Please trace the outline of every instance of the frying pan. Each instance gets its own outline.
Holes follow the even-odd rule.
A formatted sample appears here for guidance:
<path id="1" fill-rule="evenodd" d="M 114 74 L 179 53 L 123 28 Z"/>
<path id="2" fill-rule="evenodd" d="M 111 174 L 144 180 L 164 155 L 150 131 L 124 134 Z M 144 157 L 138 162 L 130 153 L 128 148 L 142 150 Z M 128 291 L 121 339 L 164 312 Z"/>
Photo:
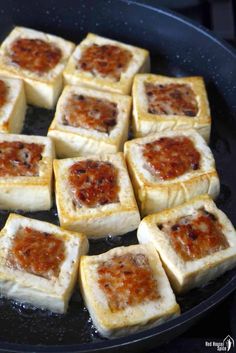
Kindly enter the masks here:
<path id="1" fill-rule="evenodd" d="M 165 9 L 154 7 L 155 1 L 141 2 L 121 0 L 79 0 L 17 1 L 9 0 L 1 3 L 0 14 L 0 35 L 2 40 L 15 25 L 22 25 L 58 35 L 78 43 L 89 31 L 135 45 L 150 49 L 152 64 L 152 72 L 173 76 L 201 75 L 205 78 L 213 119 L 211 143 L 221 181 L 221 193 L 217 201 L 218 206 L 228 215 L 232 222 L 236 225 L 236 167 L 234 163 L 236 156 L 236 54 L 230 46 L 219 40 L 208 31 L 200 26 Z M 197 320 L 219 303 L 236 288 L 236 270 L 232 270 L 202 288 L 197 289 L 177 298 L 182 310 L 182 315 L 155 328 L 114 340 L 106 340 L 100 337 L 93 325 L 79 293 L 75 293 L 71 301 L 68 313 L 64 315 L 57 315 L 25 305 L 20 305 L 0 297 L 0 351 L 23 352 L 130 352 L 144 351 L 172 339 L 186 330 Z M 45 135 L 55 112 L 29 107 L 23 133 Z M 117 246 L 137 243 L 135 231 L 122 237 L 110 238 L 91 242 L 90 254 L 97 254 Z M 58 224 L 55 205 L 50 212 L 24 213 L 28 216 Z M 5 223 L 8 212 L 0 211 L 0 227 Z"/>

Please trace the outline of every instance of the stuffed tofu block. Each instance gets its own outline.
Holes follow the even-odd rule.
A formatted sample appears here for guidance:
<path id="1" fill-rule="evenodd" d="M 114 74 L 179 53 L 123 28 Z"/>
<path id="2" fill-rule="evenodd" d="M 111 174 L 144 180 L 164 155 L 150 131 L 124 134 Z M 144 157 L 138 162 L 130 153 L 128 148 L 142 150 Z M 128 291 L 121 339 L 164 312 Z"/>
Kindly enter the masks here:
<path id="1" fill-rule="evenodd" d="M 82 256 L 80 267 L 80 289 L 87 307 L 94 323 L 101 335 L 110 338 L 127 335 L 148 328 L 153 327 L 172 317 L 179 315 L 180 309 L 165 273 L 162 267 L 158 254 L 152 246 L 144 245 L 134 245 L 126 247 L 118 247 L 100 255 L 92 256 Z"/>
<path id="2" fill-rule="evenodd" d="M 52 164 L 54 156 L 54 147 L 51 139 L 47 137 L 10 134 L 0 134 L 0 209 L 9 210 L 14 210 L 19 209 L 27 211 L 31 211 L 50 210 L 52 203 L 52 176 L 53 168 Z"/>
<path id="3" fill-rule="evenodd" d="M 225 214 L 219 210 L 208 195 L 201 195 L 180 206 L 163 211 L 159 213 L 147 216 L 142 221 L 138 229 L 138 239 L 140 243 L 151 243 L 156 250 L 158 251 L 167 274 L 173 287 L 176 292 L 184 292 L 195 287 L 203 286 L 209 281 L 219 276 L 236 265 L 236 233 L 232 224 Z"/>
<path id="4" fill-rule="evenodd" d="M 160 132 L 170 130 L 175 130 L 193 128 L 209 143 L 211 127 L 211 119 L 209 105 L 205 85 L 202 77 L 186 77 L 176 78 L 150 74 L 139 74 L 135 76 L 133 88 L 133 129 L 135 137 L 140 137 L 145 136 L 151 133 Z"/>
<path id="5" fill-rule="evenodd" d="M 70 232 L 48 223 L 28 218 L 11 213 L 4 227 L 0 233 L 0 294 L 12 299 L 22 302 L 31 304 L 39 308 L 50 310 L 57 313 L 65 313 L 67 309 L 69 300 L 75 285 L 77 278 L 80 256 L 86 254 L 88 250 L 88 242 L 86 237 L 80 233 Z"/>
<path id="6" fill-rule="evenodd" d="M 0 49 L 0 73 L 9 77 L 17 77 L 24 80 L 27 103 L 48 109 L 52 109 L 55 105 L 57 99 L 62 90 L 63 82 L 62 73 L 69 58 L 74 48 L 74 44 L 59 37 L 23 27 L 15 27 L 3 42 Z"/>
<path id="7" fill-rule="evenodd" d="M 24 89 L 23 81 L 18 79 L 6 77 L 4 76 L 0 76 L 0 132 L 5 133 L 20 133 L 23 127 L 25 117 L 26 109 L 26 103 Z"/>
<path id="8" fill-rule="evenodd" d="M 139 72 L 149 72 L 150 66 L 149 52 L 147 50 L 139 48 L 90 33 L 87 36 L 76 48 L 70 59 L 64 72 L 64 79 L 67 84 L 81 84 L 101 90 L 103 90 L 125 94 L 129 94 L 132 86 L 134 75 Z"/>
<path id="9" fill-rule="evenodd" d="M 137 228 L 140 221 L 140 216 L 129 177 L 124 158 L 122 153 L 105 155 L 82 157 L 58 160 L 54 160 L 54 168 L 56 183 L 56 201 L 60 225 L 64 228 L 72 230 L 84 232 L 87 236 L 97 238 L 112 235 L 122 235 Z"/>
<path id="10" fill-rule="evenodd" d="M 211 151 L 202 137 L 194 130 L 182 130 L 178 131 L 173 131 L 157 133 L 149 136 L 129 141 L 125 143 L 125 153 L 131 177 L 139 204 L 142 215 L 146 215 L 160 211 L 164 209 L 178 205 L 188 200 L 197 195 L 207 193 L 213 198 L 217 197 L 220 188 L 219 179 L 216 171 L 214 158 Z"/>
<path id="11" fill-rule="evenodd" d="M 69 157 L 84 156 L 89 154 L 114 153 L 123 150 L 123 143 L 127 140 L 129 123 L 129 119 L 131 107 L 131 97 L 119 94 L 103 92 L 78 86 L 66 86 L 58 102 L 55 116 L 47 134 L 54 140 L 57 156 L 61 158 Z"/>

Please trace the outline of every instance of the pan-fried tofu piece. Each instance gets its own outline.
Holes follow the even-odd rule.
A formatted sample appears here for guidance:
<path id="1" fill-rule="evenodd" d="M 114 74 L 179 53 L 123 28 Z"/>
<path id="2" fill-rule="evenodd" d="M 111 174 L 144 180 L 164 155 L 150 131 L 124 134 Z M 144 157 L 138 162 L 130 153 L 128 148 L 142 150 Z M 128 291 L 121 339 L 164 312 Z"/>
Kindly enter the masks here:
<path id="1" fill-rule="evenodd" d="M 95 35 L 90 32 L 87 36 L 76 48 L 70 59 L 64 72 L 64 79 L 67 84 L 80 84 L 97 89 L 102 90 L 125 94 L 129 94 L 132 86 L 134 75 L 140 72 L 150 72 L 150 64 L 149 53 L 147 50 L 129 45 L 113 40 Z"/>
<path id="2" fill-rule="evenodd" d="M 12 299 L 22 302 L 31 304 L 39 308 L 50 310 L 57 313 L 65 313 L 67 309 L 69 300 L 75 285 L 77 278 L 80 256 L 86 254 L 88 250 L 88 243 L 87 239 L 83 234 L 67 231 L 49 223 L 28 218 L 11 213 L 4 227 L 0 233 L 0 294 Z"/>
<path id="3" fill-rule="evenodd" d="M 224 213 L 218 209 L 208 195 L 201 195 L 182 205 L 145 217 L 142 221 L 138 229 L 138 239 L 140 243 L 151 243 L 155 249 L 159 252 L 164 267 L 173 287 L 176 292 L 184 292 L 195 287 L 199 287 L 204 285 L 209 281 L 219 276 L 236 265 L 236 233 L 234 228 L 230 221 Z"/>
<path id="4" fill-rule="evenodd" d="M 158 133 L 141 138 L 126 142 L 124 149 L 132 181 L 142 215 L 146 215 L 160 211 L 164 209 L 178 205 L 188 200 L 197 195 L 207 193 L 215 199 L 219 193 L 220 186 L 218 176 L 216 171 L 214 158 L 211 151 L 202 137 L 196 131 L 190 130 L 184 130 L 164 132 Z"/>
<path id="5" fill-rule="evenodd" d="M 122 235 L 137 228 L 140 221 L 140 217 L 124 158 L 121 152 L 117 154 L 105 154 L 98 156 L 93 156 L 81 157 L 59 160 L 54 160 L 54 170 L 56 182 L 56 202 L 60 224 L 63 228 L 76 231 L 81 231 L 91 238 L 97 238 L 112 235 Z"/>
<path id="6" fill-rule="evenodd" d="M 144 245 L 134 245 L 132 246 L 115 248 L 103 254 L 92 256 L 82 256 L 80 267 L 80 287 L 85 302 L 94 323 L 101 335 L 110 338 L 127 335 L 148 328 L 153 327 L 179 314 L 180 310 L 166 275 L 163 269 L 158 255 L 156 251 L 152 246 Z"/>
<path id="7" fill-rule="evenodd" d="M 55 144 L 56 152 L 57 156 L 61 158 L 83 156 L 90 154 L 113 153 L 123 150 L 123 143 L 127 140 L 129 123 L 129 118 L 131 107 L 131 97 L 113 93 L 103 92 L 78 86 L 66 86 L 58 102 L 55 116 L 49 129 L 48 134 L 53 140 Z"/>
<path id="8" fill-rule="evenodd" d="M 26 105 L 24 89 L 23 81 L 18 79 L 6 77 L 4 76 L 0 76 L 0 132 L 5 133 L 20 133 L 23 127 L 25 117 L 26 109 Z"/>
<path id="9" fill-rule="evenodd" d="M 25 84 L 25 90 L 27 103 L 49 109 L 53 108 L 61 92 L 63 85 L 63 80 L 62 73 L 74 48 L 74 44 L 59 37 L 23 27 L 15 27 L 3 42 L 0 49 L 0 74 L 10 77 L 16 77 L 22 79 Z"/>
<path id="10" fill-rule="evenodd" d="M 150 74 L 139 74 L 135 76 L 133 88 L 133 129 L 135 137 L 141 137 L 152 133 L 170 130 L 175 130 L 193 128 L 209 143 L 211 125 L 211 119 L 209 105 L 205 85 L 202 77 L 180 77 L 176 78 Z"/>
<path id="11" fill-rule="evenodd" d="M 50 138 L 39 136 L 32 136 L 9 134 L 0 134 L 0 209 L 11 210 L 21 209 L 27 211 L 50 210 L 52 203 L 52 163 L 54 156 L 54 146 Z"/>

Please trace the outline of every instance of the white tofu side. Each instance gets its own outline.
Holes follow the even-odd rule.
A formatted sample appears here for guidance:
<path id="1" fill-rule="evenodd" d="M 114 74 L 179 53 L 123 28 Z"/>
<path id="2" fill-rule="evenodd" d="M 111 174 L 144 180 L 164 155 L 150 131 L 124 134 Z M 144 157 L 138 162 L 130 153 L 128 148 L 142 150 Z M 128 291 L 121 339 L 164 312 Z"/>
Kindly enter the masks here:
<path id="1" fill-rule="evenodd" d="M 58 97 L 62 89 L 63 85 L 62 73 L 69 58 L 75 46 L 73 43 L 56 36 L 48 34 L 38 31 L 23 27 L 15 27 L 2 44 L 0 50 L 0 74 L 10 77 L 15 77 L 23 79 L 24 81 L 27 103 L 51 110 L 55 105 Z M 59 63 L 51 70 L 47 74 L 41 75 L 18 67 L 10 62 L 7 54 L 12 43 L 19 38 L 41 39 L 49 43 L 52 43 L 61 49 L 62 57 Z"/>
<path id="2" fill-rule="evenodd" d="M 138 241 L 142 244 L 151 244 L 158 252 L 161 258 L 164 267 L 174 290 L 178 293 L 182 293 L 196 287 L 200 287 L 219 276 L 236 265 L 236 233 L 232 224 L 225 214 L 219 210 L 208 195 L 201 195 L 182 205 L 145 217 L 141 222 L 137 232 Z M 191 261 L 184 261 L 175 251 L 171 245 L 170 239 L 156 225 L 188 215 L 192 215 L 195 211 L 203 206 L 209 212 L 217 216 L 222 227 L 222 230 L 230 246 L 224 250 L 218 251 L 205 257 Z"/>
<path id="3" fill-rule="evenodd" d="M 80 268 L 80 289 L 87 307 L 94 323 L 101 335 L 108 338 L 113 338 L 123 336 L 156 326 L 169 319 L 180 314 L 180 309 L 165 273 L 163 269 L 157 252 L 150 245 L 132 245 L 127 247 L 119 247 L 102 254 L 94 256 L 82 256 Z M 154 278 L 157 283 L 157 290 L 160 297 L 156 300 L 143 302 L 137 305 L 131 306 L 127 306 L 125 309 L 112 312 L 110 308 L 105 294 L 99 286 L 97 268 L 102 262 L 110 259 L 115 256 L 127 254 L 144 254 L 148 259 Z"/>
<path id="4" fill-rule="evenodd" d="M 210 109 L 205 86 L 203 78 L 198 76 L 190 77 L 169 77 L 151 74 L 137 74 L 134 79 L 134 83 L 132 88 L 133 104 L 133 115 L 132 124 L 135 137 L 143 137 L 157 132 L 161 132 L 171 130 L 175 131 L 177 130 L 194 129 L 204 138 L 207 143 L 209 143 L 211 127 L 211 118 Z M 185 84 L 190 86 L 195 95 L 198 106 L 198 114 L 194 117 L 189 117 L 181 115 L 161 115 L 148 113 L 148 103 L 145 91 L 145 83 L 158 84 Z"/>
<path id="5" fill-rule="evenodd" d="M 11 210 L 15 210 L 19 209 L 29 211 L 49 210 L 52 205 L 52 164 L 55 153 L 53 143 L 49 137 L 8 134 L 0 134 L 0 142 L 5 141 L 19 141 L 29 143 L 43 144 L 45 147 L 42 155 L 42 159 L 39 163 L 39 176 L 33 176 L 5 177 L 0 177 L 0 209 Z"/>
<path id="6" fill-rule="evenodd" d="M 170 131 L 160 132 L 141 138 L 127 141 L 124 146 L 124 152 L 134 188 L 141 212 L 143 216 L 164 210 L 165 209 L 179 205 L 198 195 L 208 193 L 214 199 L 218 196 L 220 189 L 219 177 L 215 168 L 215 163 L 213 155 L 203 138 L 195 130 L 189 129 L 188 130 Z M 161 180 L 151 174 L 145 167 L 145 161 L 142 152 L 142 145 L 156 140 L 162 137 L 174 137 L 176 136 L 184 136 L 190 138 L 201 156 L 200 166 L 199 170 L 187 172 L 180 176 L 171 180 Z"/>
<path id="7" fill-rule="evenodd" d="M 20 133 L 22 130 L 24 122 L 26 111 L 26 104 L 24 88 L 23 81 L 18 79 L 6 77 L 4 76 L 0 76 L 0 80 L 6 84 L 8 90 L 6 103 L 0 108 L 0 133 Z"/>
<path id="8" fill-rule="evenodd" d="M 66 229 L 83 232 L 90 238 L 98 238 L 110 235 L 121 235 L 131 231 L 138 227 L 140 220 L 140 216 L 130 180 L 127 169 L 122 152 L 115 154 L 105 154 L 98 156 L 94 156 L 80 157 L 61 160 L 54 160 L 54 170 L 56 182 L 56 201 L 60 225 Z M 68 181 L 68 171 L 69 167 L 78 161 L 84 160 L 89 159 L 100 161 L 107 161 L 113 164 L 118 169 L 118 178 L 119 192 L 118 194 L 120 202 L 103 205 L 93 208 L 91 208 L 84 206 L 80 208 L 73 208 L 72 201 L 72 195 L 70 191 L 70 187 Z"/>
<path id="9" fill-rule="evenodd" d="M 147 50 L 106 38 L 96 35 L 92 33 L 88 33 L 85 39 L 78 45 L 70 58 L 68 63 L 64 71 L 64 80 L 66 84 L 76 85 L 79 84 L 84 86 L 117 93 L 126 94 L 130 93 L 133 81 L 134 75 L 139 72 L 150 72 L 150 62 L 149 53 Z M 84 49 L 85 49 L 93 44 L 102 45 L 114 45 L 125 49 L 130 51 L 133 56 L 126 70 L 122 73 L 119 81 L 115 82 L 108 78 L 103 78 L 99 76 L 94 77 L 91 73 L 82 71 L 76 68 L 78 60 L 79 60 Z"/>
<path id="10" fill-rule="evenodd" d="M 114 153 L 123 150 L 123 143 L 127 140 L 128 136 L 129 119 L 131 107 L 131 97 L 112 93 L 98 91 L 80 86 L 66 86 L 63 91 L 59 99 L 54 119 L 49 128 L 48 134 L 53 140 L 55 144 L 56 153 L 59 158 L 64 158 L 82 156 L 86 156 L 89 154 Z M 104 99 L 117 104 L 118 115 L 117 116 L 117 123 L 109 134 L 90 129 L 81 128 L 77 128 L 70 126 L 66 126 L 62 124 L 62 119 L 65 112 L 65 106 L 67 101 L 72 94 L 81 94 L 90 97 L 100 99 Z"/>
<path id="11" fill-rule="evenodd" d="M 50 310 L 57 313 L 65 313 L 67 309 L 70 298 L 76 282 L 80 257 L 88 252 L 88 242 L 84 234 L 67 231 L 49 223 L 31 219 L 18 215 L 10 214 L 5 226 L 0 233 L 0 293 L 9 298 L 22 302 L 29 303 L 39 308 Z M 66 251 L 66 257 L 61 265 L 61 269 L 58 278 L 47 279 L 27 272 L 8 267 L 5 262 L 12 239 L 20 226 L 25 227 L 30 227 L 39 231 L 51 233 L 65 241 Z"/>

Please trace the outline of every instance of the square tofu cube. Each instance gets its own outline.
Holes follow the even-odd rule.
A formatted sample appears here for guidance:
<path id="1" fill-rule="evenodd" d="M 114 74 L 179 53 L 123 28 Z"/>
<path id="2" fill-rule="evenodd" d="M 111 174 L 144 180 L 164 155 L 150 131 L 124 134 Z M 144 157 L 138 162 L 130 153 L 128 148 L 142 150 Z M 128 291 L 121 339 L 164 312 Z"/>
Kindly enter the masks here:
<path id="1" fill-rule="evenodd" d="M 192 198 L 197 195 L 207 193 L 214 199 L 218 196 L 220 187 L 219 180 L 215 167 L 215 162 L 211 151 L 202 137 L 196 131 L 190 130 L 182 130 L 157 133 L 152 135 L 126 142 L 124 147 L 131 178 L 139 203 L 142 216 L 160 211 L 164 209 L 178 205 Z"/>
<path id="2" fill-rule="evenodd" d="M 129 123 L 129 118 L 131 106 L 131 97 L 112 93 L 98 91 L 78 86 L 66 86 L 58 102 L 55 117 L 49 129 L 48 134 L 54 140 L 57 156 L 61 158 L 81 156 L 85 156 L 89 154 L 114 153 L 123 150 L 123 143 L 127 140 Z"/>
<path id="3" fill-rule="evenodd" d="M 76 48 L 70 59 L 64 72 L 64 79 L 67 84 L 80 84 L 101 90 L 105 90 L 125 94 L 129 94 L 132 86 L 134 75 L 140 72 L 150 72 L 150 64 L 149 53 L 147 50 L 136 47 L 89 33 L 87 36 Z"/>
<path id="4" fill-rule="evenodd" d="M 176 78 L 157 75 L 145 74 L 139 74 L 135 76 L 133 88 L 133 128 L 135 137 L 140 137 L 145 136 L 151 133 L 160 132 L 168 130 L 175 130 L 193 128 L 202 135 L 207 142 L 209 142 L 211 126 L 211 119 L 209 105 L 205 85 L 202 77 L 186 77 Z"/>
<path id="5" fill-rule="evenodd" d="M 53 108 L 62 89 L 63 83 L 62 73 L 69 58 L 74 48 L 74 44 L 59 37 L 23 27 L 15 27 L 2 44 L 0 50 L 0 74 L 10 77 L 17 77 L 23 79 L 25 84 L 25 88 L 27 103 L 49 109 Z"/>
<path id="6" fill-rule="evenodd" d="M 26 109 L 26 105 L 24 89 L 23 81 L 18 79 L 12 78 L 8 78 L 0 75 L 0 132 L 5 133 L 20 133 L 23 127 L 25 117 Z"/>
<path id="7" fill-rule="evenodd" d="M 96 156 L 81 157 L 61 160 L 54 160 L 54 170 L 56 182 L 56 200 L 59 220 L 62 227 L 71 230 L 84 232 L 88 237 L 97 238 L 112 235 L 121 235 L 137 228 L 140 221 L 140 217 L 124 158 L 121 152 L 117 154 L 111 154 Z"/>
<path id="8" fill-rule="evenodd" d="M 46 137 L 9 134 L 0 134 L 0 209 L 11 210 L 21 209 L 27 211 L 50 210 L 52 203 L 52 163 L 54 156 L 54 147 L 50 138 Z"/>
<path id="9" fill-rule="evenodd" d="M 126 247 L 117 247 L 103 254 L 92 256 L 82 256 L 80 267 L 80 279 L 81 283 L 80 287 L 85 302 L 94 323 L 101 335 L 110 338 L 125 335 L 155 326 L 170 318 L 178 315 L 180 310 L 166 275 L 163 269 L 158 255 L 155 249 L 149 245 L 133 245 Z"/>
<path id="10" fill-rule="evenodd" d="M 14 214 L 10 214 L 5 226 L 0 233 L 0 294 L 10 298 L 22 302 L 29 303 L 39 308 L 50 310 L 57 313 L 65 313 L 67 309 L 69 300 L 76 283 L 80 256 L 86 254 L 88 250 L 88 242 L 86 237 L 80 233 L 70 232 L 48 223 L 28 218 Z"/>
<path id="11" fill-rule="evenodd" d="M 155 249 L 159 252 L 164 267 L 174 290 L 179 293 L 184 292 L 195 287 L 203 286 L 209 281 L 219 276 L 236 265 L 236 233 L 234 228 L 230 221 L 224 213 L 218 209 L 208 195 L 202 195 L 193 199 L 182 205 L 145 217 L 140 224 L 138 231 L 138 239 L 140 243 L 151 243 Z"/>

